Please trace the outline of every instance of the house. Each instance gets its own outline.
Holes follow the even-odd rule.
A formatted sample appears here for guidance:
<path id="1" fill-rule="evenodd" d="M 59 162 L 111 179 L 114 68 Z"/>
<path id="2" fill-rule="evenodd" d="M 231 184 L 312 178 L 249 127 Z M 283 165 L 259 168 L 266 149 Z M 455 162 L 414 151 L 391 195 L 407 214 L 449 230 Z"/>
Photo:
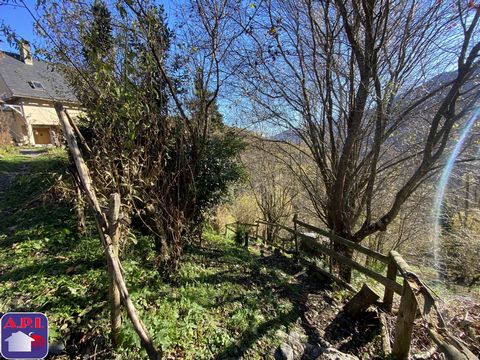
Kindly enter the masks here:
<path id="1" fill-rule="evenodd" d="M 35 342 L 35 339 L 20 331 L 12 333 L 9 337 L 3 340 L 8 344 L 8 352 L 31 352 L 32 348 L 32 342 Z"/>
<path id="2" fill-rule="evenodd" d="M 58 134 L 60 130 L 60 126 L 54 106 L 54 101 L 61 101 L 71 117 L 74 118 L 81 114 L 81 106 L 60 72 L 47 62 L 33 58 L 29 43 L 25 41 L 20 43 L 20 55 L 8 52 L 0 52 L 0 117 L 6 119 L 12 139 L 16 144 L 25 145 L 37 145 L 58 144 Z"/>

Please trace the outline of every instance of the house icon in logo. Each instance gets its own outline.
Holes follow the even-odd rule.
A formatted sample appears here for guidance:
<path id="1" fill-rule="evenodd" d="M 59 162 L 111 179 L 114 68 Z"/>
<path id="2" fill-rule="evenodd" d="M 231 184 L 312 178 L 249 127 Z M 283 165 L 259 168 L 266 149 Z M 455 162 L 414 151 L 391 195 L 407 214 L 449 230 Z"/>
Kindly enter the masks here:
<path id="1" fill-rule="evenodd" d="M 35 340 L 31 337 L 20 331 L 18 331 L 11 334 L 8 338 L 3 340 L 8 343 L 8 352 L 31 352 L 32 344 Z"/>

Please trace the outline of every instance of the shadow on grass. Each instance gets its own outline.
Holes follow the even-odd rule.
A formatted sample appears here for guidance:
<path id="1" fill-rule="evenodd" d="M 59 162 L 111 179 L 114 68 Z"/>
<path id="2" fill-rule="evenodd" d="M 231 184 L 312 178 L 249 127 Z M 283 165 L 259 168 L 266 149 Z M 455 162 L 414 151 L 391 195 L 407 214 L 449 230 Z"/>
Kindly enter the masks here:
<path id="1" fill-rule="evenodd" d="M 288 328 L 294 324 L 300 319 L 301 325 L 306 331 L 309 343 L 315 344 L 319 342 L 318 333 L 313 329 L 307 329 L 308 320 L 306 321 L 305 316 L 308 309 L 306 304 L 309 293 L 314 292 L 324 291 L 326 287 L 311 284 L 308 276 L 299 276 L 297 283 L 282 282 L 277 279 L 272 282 L 262 283 L 273 277 L 257 277 L 250 281 L 256 285 L 264 283 L 265 288 L 261 292 L 255 300 L 264 306 L 275 303 L 281 299 L 288 299 L 293 306 L 291 310 L 265 322 L 254 328 L 248 330 L 241 334 L 239 341 L 231 345 L 218 355 L 218 359 L 227 359 L 240 358 L 246 355 L 247 351 L 269 332 L 274 332 L 283 327 Z M 228 301 L 242 301 L 242 297 L 238 296 L 232 296 Z M 220 302 L 217 306 L 223 306 L 225 302 Z M 269 262 L 274 259 L 268 258 Z M 265 357 L 269 354 L 263 354 Z M 281 258 L 279 257 L 280 262 L 282 262 Z"/>
<path id="2" fill-rule="evenodd" d="M 281 300 L 288 300 L 293 306 L 292 310 L 278 315 L 253 328 L 244 331 L 239 337 L 238 341 L 232 344 L 218 354 L 217 359 L 234 359 L 243 357 L 262 337 L 283 327 L 287 328 L 301 319 L 302 326 L 306 328 L 308 323 L 305 319 L 305 315 L 308 310 L 306 303 L 310 293 L 321 292 L 330 287 L 329 283 L 312 282 L 311 278 L 303 272 L 301 267 L 293 259 L 285 257 L 276 252 L 266 256 L 252 254 L 242 247 L 236 247 L 233 243 L 223 254 L 215 249 L 203 248 L 190 249 L 191 253 L 202 256 L 210 261 L 210 266 L 218 269 L 218 263 L 231 265 L 242 264 L 242 268 L 235 267 L 229 268 L 214 274 L 202 275 L 194 279 L 199 283 L 220 286 L 225 283 L 237 284 L 244 288 L 251 289 L 261 289 L 259 293 L 255 294 L 255 301 L 262 306 L 274 306 Z M 230 303 L 246 301 L 245 296 L 237 293 L 230 293 L 223 297 L 215 300 L 211 307 L 222 308 Z M 318 333 L 313 329 L 306 329 L 309 342 L 314 344 L 319 342 Z M 232 260 L 226 262 L 225 255 Z"/>
<path id="3" fill-rule="evenodd" d="M 215 244 L 212 244 L 212 248 L 209 248 L 193 246 L 188 247 L 185 253 L 191 255 L 202 257 L 202 259 L 211 261 L 220 264 L 236 264 L 240 261 L 245 265 L 249 267 L 255 263 L 260 257 L 260 256 L 253 254 L 246 249 L 242 247 L 238 246 L 233 243 L 228 243 L 226 244 L 222 244 L 223 248 L 219 249 L 215 248 Z"/>
<path id="4" fill-rule="evenodd" d="M 7 158 L 0 159 L 0 212 L 5 217 L 4 213 L 10 214 L 25 206 L 26 202 L 30 201 L 43 192 L 52 184 L 54 174 L 65 174 L 67 169 L 67 158 L 54 155 L 50 155 L 31 157 L 20 155 L 14 155 Z"/>
<path id="5" fill-rule="evenodd" d="M 256 342 L 270 331 L 279 329 L 282 326 L 287 326 L 295 322 L 298 318 L 298 314 L 294 308 L 292 310 L 279 316 L 267 321 L 256 327 L 248 330 L 243 333 L 239 342 L 232 344 L 219 354 L 217 358 L 220 359 L 237 359 L 243 357 L 246 353 Z"/>
<path id="6" fill-rule="evenodd" d="M 0 236 L 4 234 L 5 238 L 0 240 L 0 248 L 9 248 L 16 244 L 35 239 L 51 238 L 55 240 L 50 246 L 63 246 L 70 249 L 79 243 L 75 237 L 75 227 L 70 216 L 70 208 L 56 204 L 50 204 L 52 205 L 33 207 L 0 219 Z M 54 247 L 54 254 L 58 254 L 58 249 Z"/>
<path id="7" fill-rule="evenodd" d="M 5 281 L 19 281 L 35 275 L 40 275 L 48 277 L 60 276 L 65 274 L 74 275 L 82 274 L 90 270 L 105 267 L 106 265 L 104 259 L 98 259 L 94 260 L 79 260 L 63 262 L 58 262 L 54 260 L 44 263 L 38 263 L 18 268 L 5 272 L 0 275 L 0 282 Z"/>

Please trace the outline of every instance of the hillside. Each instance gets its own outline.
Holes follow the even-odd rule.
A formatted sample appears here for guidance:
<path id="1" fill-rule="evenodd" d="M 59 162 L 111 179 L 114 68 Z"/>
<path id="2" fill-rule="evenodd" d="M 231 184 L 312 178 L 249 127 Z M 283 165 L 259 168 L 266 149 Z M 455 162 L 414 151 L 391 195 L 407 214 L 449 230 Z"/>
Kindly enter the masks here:
<path id="1" fill-rule="evenodd" d="M 168 358 L 183 359 L 239 358 L 248 359 L 272 358 L 283 359 L 330 359 L 339 357 L 343 359 L 383 359 L 382 334 L 378 309 L 372 308 L 360 318 L 354 320 L 342 312 L 342 307 L 351 294 L 296 262 L 291 256 L 257 242 L 245 249 L 232 239 L 206 231 L 202 247 L 190 245 L 182 259 L 182 265 L 174 282 L 170 284 L 163 282 L 154 267 L 152 243 L 147 236 L 132 236 L 120 255 L 132 297 L 155 341 L 163 350 Z M 120 348 L 114 352 L 110 346 L 108 316 L 106 266 L 93 224 L 89 221 L 87 236 L 78 237 L 75 233 L 75 220 L 59 186 L 66 159 L 64 151 L 51 151 L 39 156 L 8 155 L 0 160 L 3 176 L 23 168 L 5 189 L 0 207 L 3 216 L 0 221 L 0 312 L 36 310 L 46 313 L 50 321 L 50 351 L 53 359 L 77 358 L 81 356 L 99 359 L 113 359 L 116 353 L 131 359 L 144 359 L 138 340 L 129 324 L 122 329 Z M 428 341 L 420 327 L 415 330 L 413 352 L 423 352 Z M 393 331 L 395 318 L 387 315 L 389 331 Z M 354 284 L 359 284 L 366 279 L 357 276 Z M 480 313 L 473 306 L 470 316 Z M 137 266 L 140 258 L 144 266 Z"/>

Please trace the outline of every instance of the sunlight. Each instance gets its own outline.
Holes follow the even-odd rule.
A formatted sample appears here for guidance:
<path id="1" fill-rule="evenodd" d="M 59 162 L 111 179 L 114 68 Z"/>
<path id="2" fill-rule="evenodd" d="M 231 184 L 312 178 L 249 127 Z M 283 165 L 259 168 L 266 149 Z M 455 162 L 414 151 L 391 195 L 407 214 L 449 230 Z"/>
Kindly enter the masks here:
<path id="1" fill-rule="evenodd" d="M 434 200 L 433 214 L 434 218 L 433 246 L 434 262 L 434 266 L 437 272 L 437 280 L 440 280 L 440 262 L 439 255 L 440 245 L 441 227 L 440 223 L 442 212 L 442 206 L 448 184 L 453 168 L 467 137 L 478 119 L 480 114 L 480 108 L 477 108 L 473 113 L 463 129 L 457 142 L 442 172 Z"/>

